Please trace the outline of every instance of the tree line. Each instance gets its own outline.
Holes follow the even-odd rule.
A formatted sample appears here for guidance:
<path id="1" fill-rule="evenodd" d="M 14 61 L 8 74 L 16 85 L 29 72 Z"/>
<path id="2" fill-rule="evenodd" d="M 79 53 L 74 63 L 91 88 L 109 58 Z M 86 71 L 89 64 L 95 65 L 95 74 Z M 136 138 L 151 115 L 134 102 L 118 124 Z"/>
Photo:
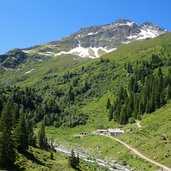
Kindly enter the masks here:
<path id="1" fill-rule="evenodd" d="M 39 89 L 31 88 L 25 87 L 27 88 L 22 88 L 14 86 L 15 87 L 1 87 L 0 90 L 0 114 L 8 100 L 9 98 L 13 105 L 13 109 L 12 120 L 13 124 L 15 125 L 16 120 L 19 119 L 19 111 L 22 107 L 24 110 L 26 114 L 26 118 L 30 121 L 35 125 L 41 121 L 43 121 L 44 122 L 46 126 L 54 125 L 55 127 L 59 127 L 63 125 L 66 126 L 70 127 L 74 127 L 78 125 L 85 124 L 87 120 L 87 116 L 85 114 L 77 112 L 76 108 L 72 105 L 74 98 L 72 87 L 70 87 L 68 91 L 66 91 L 65 97 L 61 97 L 61 99 L 57 101 L 58 96 L 62 96 L 60 95 L 62 94 L 58 93 L 56 98 L 53 96 L 49 94 L 47 98 L 43 96 L 43 94 Z"/>
<path id="2" fill-rule="evenodd" d="M 127 87 L 120 87 L 117 95 L 115 100 L 113 104 L 111 104 L 110 99 L 108 99 L 106 107 L 108 111 L 109 120 L 113 120 L 118 122 L 119 124 L 123 125 L 129 122 L 131 123 L 135 122 L 135 119 L 140 119 L 142 114 L 147 113 L 152 113 L 157 109 L 163 106 L 170 101 L 171 97 L 171 68 L 166 66 L 162 60 L 159 56 L 153 54 L 150 61 L 145 61 L 137 62 L 135 66 L 133 66 L 129 63 L 125 65 L 125 70 L 126 68 L 130 78 Z"/>

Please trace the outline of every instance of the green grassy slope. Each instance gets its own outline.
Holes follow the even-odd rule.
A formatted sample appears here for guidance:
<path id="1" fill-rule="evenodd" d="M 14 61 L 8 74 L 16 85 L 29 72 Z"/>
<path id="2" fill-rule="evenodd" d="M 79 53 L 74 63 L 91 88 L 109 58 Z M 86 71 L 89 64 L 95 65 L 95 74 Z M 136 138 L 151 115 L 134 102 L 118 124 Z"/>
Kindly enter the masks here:
<path id="1" fill-rule="evenodd" d="M 138 128 L 136 124 L 132 125 L 127 125 L 125 128 L 126 130 L 131 129 L 132 131 L 123 135 L 119 136 L 119 138 L 125 141 L 129 144 L 138 149 L 144 154 L 155 160 L 160 162 L 170 167 L 171 167 L 171 104 L 169 104 L 151 114 L 147 115 L 147 114 L 142 116 L 142 119 L 140 123 L 142 127 Z"/>
<path id="2" fill-rule="evenodd" d="M 147 114 L 143 115 L 140 124 L 143 127 L 138 128 L 137 124 L 129 124 L 124 127 L 125 133 L 117 137 L 118 138 L 124 141 L 131 146 L 135 148 L 143 154 L 150 158 L 163 164 L 171 168 L 171 132 L 170 134 L 171 126 L 171 104 L 169 104 L 151 114 Z M 118 125 L 108 122 L 105 116 L 103 116 L 103 119 L 96 117 L 99 122 L 97 125 L 97 121 L 88 124 L 84 126 L 80 126 L 75 128 L 65 128 L 67 127 L 57 128 L 51 127 L 47 128 L 47 133 L 48 137 L 52 137 L 60 144 L 67 146 L 71 146 L 76 148 L 81 146 L 81 148 L 89 151 L 93 155 L 91 156 L 97 157 L 97 155 L 103 159 L 106 158 L 112 158 L 113 160 L 117 160 L 121 163 L 124 160 L 126 160 L 128 165 L 138 169 L 153 170 L 156 168 L 149 163 L 144 161 L 135 155 L 134 154 L 130 154 L 128 150 L 123 146 L 108 138 L 104 137 L 99 137 L 96 135 L 89 135 L 84 137 L 80 137 L 77 135 L 81 132 L 90 132 L 98 128 L 99 123 L 108 127 L 114 127 Z M 94 150 L 97 148 L 98 146 L 98 150 Z"/>
<path id="3" fill-rule="evenodd" d="M 89 171 L 89 170 L 93 171 L 97 169 L 100 171 L 105 171 L 105 168 L 101 166 L 99 166 L 95 163 L 89 163 L 84 161 L 80 159 L 80 163 L 78 167 L 78 169 L 73 169 L 69 164 L 69 157 L 60 153 L 56 152 L 52 153 L 54 154 L 54 158 L 52 159 L 50 159 L 50 152 L 49 152 L 32 147 L 29 147 L 29 149 L 27 153 L 23 155 L 24 154 L 17 153 L 17 159 L 15 163 L 15 167 L 12 169 L 15 171 L 25 170 L 26 171 L 64 171 L 62 170 L 71 171 L 80 170 L 85 171 Z"/>
<path id="4" fill-rule="evenodd" d="M 90 100 L 91 101 L 86 101 L 85 105 L 81 106 L 81 110 L 88 114 L 90 116 L 88 124 L 84 126 L 80 126 L 75 128 L 61 128 L 57 129 L 51 127 L 47 129 L 48 135 L 55 138 L 59 143 L 64 143 L 75 146 L 80 145 L 87 149 L 94 152 L 95 146 L 92 146 L 93 144 L 102 146 L 102 153 L 101 157 L 109 157 L 112 155 L 116 159 L 120 160 L 120 154 L 115 153 L 119 148 L 116 143 L 108 139 L 95 136 L 89 136 L 81 138 L 74 136 L 82 132 L 87 132 L 95 130 L 101 127 L 117 127 L 116 123 L 108 121 L 107 114 L 105 110 L 105 106 L 108 96 L 111 100 L 116 97 L 111 95 L 113 94 L 119 85 L 127 86 L 127 80 L 128 78 L 124 69 L 123 70 L 124 63 L 128 61 L 133 62 L 139 60 L 149 60 L 152 54 L 157 54 L 163 58 L 168 58 L 171 54 L 171 33 L 167 33 L 169 34 L 162 35 L 157 38 L 143 41 L 135 42 L 123 46 L 119 48 L 115 51 L 109 54 L 103 56 L 104 59 L 108 58 L 111 60 L 115 59 L 115 62 L 119 64 L 119 68 L 118 68 L 112 73 L 120 76 L 116 76 L 114 80 L 106 81 L 102 81 L 103 85 L 107 87 L 113 86 L 113 89 L 108 89 L 108 91 L 99 98 L 95 98 Z M 134 130 L 132 132 L 124 134 L 119 137 L 129 144 L 138 149 L 139 151 L 153 159 L 169 166 L 171 158 L 170 155 L 170 119 L 171 115 L 168 108 L 170 105 L 156 111 L 156 113 L 149 115 L 143 115 L 141 123 L 143 127 L 139 130 L 136 125 L 127 125 L 124 129 L 128 131 L 130 127 Z M 132 157 L 130 161 L 128 159 L 128 164 L 139 169 L 154 170 L 153 165 L 153 167 L 149 166 L 150 164 L 142 161 L 138 163 L 139 158 Z M 99 70 L 99 74 L 102 74 L 102 66 L 99 65 L 97 70 L 92 74 L 97 74 Z M 160 137 L 165 133 L 168 141 L 160 141 Z M 110 147 L 107 145 L 109 143 L 117 145 L 110 152 Z M 126 149 L 121 146 L 123 150 L 123 154 L 126 154 Z M 109 74 L 110 72 L 104 69 L 103 71 Z"/>
<path id="5" fill-rule="evenodd" d="M 86 80 L 89 83 L 90 87 L 87 92 L 77 95 L 74 105 L 79 111 L 89 116 L 87 124 L 73 128 L 64 127 L 58 128 L 51 127 L 47 128 L 48 137 L 52 137 L 60 143 L 68 145 L 77 146 L 78 144 L 92 152 L 93 153 L 97 152 L 93 150 L 99 145 L 101 153 L 99 157 L 104 158 L 104 156 L 108 158 L 112 157 L 120 162 L 125 159 L 130 166 L 146 170 L 154 170 L 155 167 L 131 154 L 122 146 L 112 140 L 92 135 L 85 137 L 74 136 L 82 132 L 89 132 L 99 128 L 110 127 L 118 127 L 117 123 L 108 121 L 108 115 L 105 108 L 107 99 L 109 98 L 113 101 L 118 90 L 119 86 L 127 87 L 127 84 L 130 77 L 124 67 L 125 62 L 132 62 L 134 65 L 136 60 L 149 60 L 152 54 L 156 54 L 164 58 L 171 57 L 171 33 L 167 33 L 154 39 L 137 41 L 123 46 L 119 48 L 115 51 L 103 56 L 104 62 L 101 59 L 91 60 L 68 55 L 60 58 L 49 58 L 42 62 L 38 61 L 31 62 L 26 63 L 24 67 L 20 66 L 17 70 L 7 70 L 0 78 L 1 84 L 10 85 L 29 86 L 33 86 L 39 90 L 43 94 L 43 98 L 55 97 L 55 91 L 59 90 L 64 92 L 68 92 L 68 87 L 74 83 L 78 79 L 77 86 L 73 87 L 76 93 L 84 84 Z M 141 122 L 142 128 L 138 129 L 136 125 L 128 125 L 124 128 L 127 129 L 132 128 L 132 131 L 119 137 L 142 152 L 146 155 L 170 167 L 171 156 L 170 136 L 170 104 L 164 108 L 157 110 L 154 114 L 148 115 L 144 115 Z M 168 141 L 160 141 L 160 137 L 165 133 Z M 63 80 L 66 75 L 71 77 L 69 79 Z M 24 74 L 32 69 L 36 69 L 28 74 Z M 49 88 L 45 89 L 48 84 Z"/>
<path id="6" fill-rule="evenodd" d="M 35 85 L 38 81 L 42 80 L 45 76 L 50 75 L 54 75 L 52 74 L 57 73 L 61 74 L 64 71 L 66 71 L 83 63 L 87 61 L 88 59 L 81 58 L 76 56 L 64 55 L 63 56 L 56 58 L 45 58 L 41 60 L 37 60 L 29 61 L 21 65 L 16 69 L 8 69 L 4 72 L 1 73 L 0 82 L 4 85 L 12 85 L 27 86 L 31 86 Z"/>
<path id="7" fill-rule="evenodd" d="M 33 171 L 51 170 L 65 170 L 65 169 L 69 171 L 75 171 L 69 165 L 68 161 L 68 157 L 66 157 L 58 153 L 54 153 L 54 158 L 52 161 L 50 158 L 50 153 L 46 151 L 38 149 L 38 148 L 29 147 L 29 148 L 28 152 L 24 155 L 19 153 L 17 153 L 17 159 L 15 163 L 16 167 L 16 171 L 20 170 Z"/>
<path id="8" fill-rule="evenodd" d="M 135 41 L 131 43 L 124 45 L 123 45 L 116 50 L 110 53 L 103 56 L 105 58 L 111 58 L 121 63 L 129 61 L 129 62 L 134 61 L 146 59 L 149 59 L 151 56 L 151 54 L 154 54 L 165 57 L 169 57 L 171 54 L 171 49 L 170 51 L 171 45 L 171 33 L 167 33 L 162 35 L 161 35 L 153 39 L 143 40 Z"/>

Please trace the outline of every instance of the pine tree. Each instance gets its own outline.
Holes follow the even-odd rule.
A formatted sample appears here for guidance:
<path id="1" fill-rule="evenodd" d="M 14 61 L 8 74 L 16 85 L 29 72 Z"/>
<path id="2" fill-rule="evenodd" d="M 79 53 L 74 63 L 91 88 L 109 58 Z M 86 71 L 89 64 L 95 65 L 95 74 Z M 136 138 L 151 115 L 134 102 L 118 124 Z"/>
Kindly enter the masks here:
<path id="1" fill-rule="evenodd" d="M 25 116 L 23 109 L 20 114 L 19 121 L 16 128 L 14 132 L 14 136 L 16 144 L 16 147 L 19 152 L 23 152 L 27 150 L 28 148 L 28 136 L 26 127 Z"/>
<path id="2" fill-rule="evenodd" d="M 50 159 L 53 160 L 54 159 L 54 155 L 52 151 L 50 153 Z"/>
<path id="3" fill-rule="evenodd" d="M 3 145 L 2 136 L 2 132 L 0 132 L 0 169 L 3 168 Z"/>
<path id="4" fill-rule="evenodd" d="M 110 100 L 109 98 L 108 98 L 106 106 L 106 109 L 109 109 L 110 105 L 111 105 Z"/>
<path id="5" fill-rule="evenodd" d="M 152 111 L 152 107 L 151 100 L 148 100 L 146 104 L 146 113 L 151 113 Z"/>
<path id="6" fill-rule="evenodd" d="M 163 90 L 160 94 L 160 106 L 164 106 L 166 104 L 165 95 L 164 91 Z"/>
<path id="7" fill-rule="evenodd" d="M 113 108 L 114 107 L 110 106 L 109 111 L 109 120 L 110 122 L 113 118 Z"/>
<path id="8" fill-rule="evenodd" d="M 80 159 L 79 157 L 79 153 L 77 153 L 76 160 L 77 167 L 79 165 Z"/>
<path id="9" fill-rule="evenodd" d="M 76 169 L 79 164 L 79 155 L 78 153 L 76 158 L 75 154 L 73 150 L 71 150 L 71 155 L 69 159 L 69 162 L 70 166 Z"/>
<path id="10" fill-rule="evenodd" d="M 132 65 L 129 63 L 128 62 L 127 69 L 128 74 L 129 73 L 133 73 Z"/>
<path id="11" fill-rule="evenodd" d="M 126 111 L 125 113 L 125 108 L 124 106 L 121 110 L 120 115 L 120 124 L 122 125 L 126 124 L 128 120 L 127 121 Z"/>
<path id="12" fill-rule="evenodd" d="M 74 100 L 74 95 L 72 86 L 69 87 L 68 96 L 68 102 L 73 102 Z"/>
<path id="13" fill-rule="evenodd" d="M 32 146 L 35 146 L 36 144 L 36 136 L 34 134 L 31 122 L 30 120 L 27 120 L 26 125 L 27 132 L 28 138 L 28 144 Z"/>
<path id="14" fill-rule="evenodd" d="M 0 130 L 1 132 L 0 139 L 1 143 L 0 148 L 0 161 L 2 169 L 3 167 L 8 168 L 12 167 L 15 161 L 15 150 L 14 141 L 13 141 L 11 132 L 12 130 L 12 119 L 11 108 L 11 104 L 8 102 L 4 107 L 3 111 L 2 112 L 1 120 L 0 124 L 1 126 Z"/>
<path id="15" fill-rule="evenodd" d="M 134 93 L 138 92 L 138 85 L 137 80 L 133 77 L 131 77 L 131 78 L 128 85 L 128 89 L 129 91 L 133 91 Z"/>
<path id="16" fill-rule="evenodd" d="M 44 123 L 41 123 L 40 129 L 38 133 L 38 144 L 41 149 L 46 149 L 46 144 L 47 146 L 46 142 L 47 144 L 45 134 L 45 127 Z"/>
<path id="17" fill-rule="evenodd" d="M 163 77 L 163 75 L 161 67 L 159 67 L 157 72 L 157 76 L 160 78 L 161 77 Z"/>
<path id="18" fill-rule="evenodd" d="M 14 129 L 15 128 L 18 122 L 19 118 L 19 108 L 18 104 L 13 104 L 12 117 L 12 121 Z"/>
<path id="19" fill-rule="evenodd" d="M 128 89 L 129 91 L 133 91 L 134 83 L 134 77 L 131 77 L 128 84 Z"/>

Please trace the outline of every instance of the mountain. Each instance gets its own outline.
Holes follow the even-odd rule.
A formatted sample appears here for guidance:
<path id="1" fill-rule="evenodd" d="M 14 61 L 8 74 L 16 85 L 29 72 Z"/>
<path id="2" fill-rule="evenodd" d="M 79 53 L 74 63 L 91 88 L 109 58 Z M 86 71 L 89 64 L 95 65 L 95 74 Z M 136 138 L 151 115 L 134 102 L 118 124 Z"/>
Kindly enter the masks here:
<path id="1" fill-rule="evenodd" d="M 122 140 L 139 151 L 146 156 L 169 167 L 171 159 L 171 133 L 170 129 L 171 91 L 171 33 L 165 33 L 154 38 L 140 35 L 139 33 L 131 33 L 131 35 L 137 34 L 130 43 L 126 44 L 118 45 L 117 49 L 96 59 L 82 58 L 73 54 L 62 54 L 55 57 L 48 51 L 53 48 L 45 47 L 50 44 L 58 47 L 53 49 L 55 54 L 63 51 L 67 51 L 64 42 L 68 40 L 67 48 L 72 49 L 77 48 L 78 42 L 74 45 L 71 38 L 73 35 L 67 38 L 47 44 L 25 49 L 16 49 L 0 56 L 2 66 L 0 68 L 0 111 L 4 111 L 5 106 L 10 100 L 10 109 L 8 115 L 12 112 L 13 120 L 18 122 L 18 111 L 24 109 L 27 121 L 33 124 L 34 129 L 37 134 L 39 126 L 42 121 L 46 124 L 46 134 L 49 139 L 53 138 L 56 142 L 72 149 L 77 149 L 87 153 L 94 158 L 129 166 L 135 170 L 146 170 L 150 171 L 159 170 L 159 168 L 138 157 L 132 153 L 122 145 L 109 138 L 96 135 L 90 133 L 100 129 L 115 128 L 122 125 L 125 133 L 117 137 Z M 36 158 L 40 158 L 40 162 L 33 166 L 29 162 L 24 156 L 17 158 L 17 165 L 25 167 L 35 167 L 35 170 L 40 167 L 40 163 L 44 165 L 39 150 L 31 149 Z M 137 27 L 149 27 L 161 30 L 160 28 L 151 24 L 147 23 L 142 26 Z M 83 38 L 80 42 L 82 48 L 87 49 L 89 45 L 82 44 L 86 42 Z M 107 45 L 102 45 L 110 50 L 110 43 Z M 80 133 L 87 133 L 87 136 L 80 136 Z M 55 162 L 47 160 L 47 162 L 53 164 Z M 89 166 L 87 170 L 93 170 Z M 136 123 L 137 119 L 141 119 L 140 121 Z M 107 101 L 109 105 L 107 109 Z M 96 46 L 102 46 L 97 44 Z"/>
<path id="2" fill-rule="evenodd" d="M 166 30 L 161 28 L 160 27 L 148 22 L 142 23 L 144 24 L 139 25 L 134 22 L 130 20 L 122 20 L 120 19 L 110 24 L 98 26 L 93 26 L 80 29 L 79 31 L 71 35 L 60 40 L 55 41 L 41 45 L 29 48 L 22 50 L 26 53 L 38 53 L 39 55 L 50 56 L 59 56 L 63 54 L 71 54 L 83 57 L 97 58 L 101 56 L 114 50 L 123 44 L 126 44 L 133 41 L 138 40 L 144 39 L 153 38 L 162 34 L 166 32 Z"/>
<path id="3" fill-rule="evenodd" d="M 22 49 L 15 49 L 10 51 L 3 55 L 0 55 L 0 62 L 3 67 L 4 68 L 0 67 L 0 71 L 6 68 L 15 68 L 22 63 L 32 60 L 41 60 L 47 57 L 57 57 L 65 55 L 72 55 L 87 58 L 97 58 L 107 53 L 111 52 L 115 50 L 123 44 L 127 44 L 134 41 L 154 38 L 162 34 L 166 33 L 166 30 L 160 27 L 148 22 L 142 23 L 144 24 L 139 25 L 134 22 L 130 20 L 118 20 L 110 24 L 98 26 L 94 26 L 83 28 L 69 36 L 59 40 L 50 42 L 45 44 L 39 45 L 33 47 Z"/>

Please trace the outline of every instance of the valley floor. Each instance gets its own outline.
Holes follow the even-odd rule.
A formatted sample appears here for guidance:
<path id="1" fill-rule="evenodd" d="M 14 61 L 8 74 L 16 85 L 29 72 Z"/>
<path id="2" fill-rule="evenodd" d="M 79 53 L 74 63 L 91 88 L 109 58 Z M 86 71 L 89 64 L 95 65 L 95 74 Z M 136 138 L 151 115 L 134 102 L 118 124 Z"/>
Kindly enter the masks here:
<path id="1" fill-rule="evenodd" d="M 137 170 L 142 170 L 153 171 L 158 170 L 161 166 L 167 170 L 171 169 L 171 134 L 169 130 L 171 129 L 171 113 L 170 115 L 171 108 L 171 104 L 169 104 L 158 110 L 152 114 L 142 116 L 142 120 L 138 123 L 133 124 L 129 124 L 124 127 L 125 133 L 116 137 L 128 145 L 129 145 L 134 149 L 136 149 L 144 155 L 139 157 L 134 153 L 130 151 L 130 148 L 123 147 L 123 143 L 121 144 L 108 137 L 90 134 L 86 136 L 80 136 L 79 133 L 82 132 L 91 132 L 97 129 L 97 125 L 93 126 L 90 124 L 73 128 L 69 128 L 63 127 L 59 128 L 49 127 L 47 129 L 47 134 L 49 138 L 52 138 L 56 141 L 57 145 L 62 145 L 70 149 L 73 149 L 77 151 L 82 151 L 86 152 L 93 158 L 98 158 L 107 161 L 116 161 L 120 164 L 126 164 L 130 168 Z M 140 157 L 146 157 L 146 161 Z M 156 163 L 160 163 L 161 165 L 157 164 L 156 167 Z M 104 120 L 105 124 L 108 122 Z M 156 162 L 155 164 L 153 160 Z"/>

